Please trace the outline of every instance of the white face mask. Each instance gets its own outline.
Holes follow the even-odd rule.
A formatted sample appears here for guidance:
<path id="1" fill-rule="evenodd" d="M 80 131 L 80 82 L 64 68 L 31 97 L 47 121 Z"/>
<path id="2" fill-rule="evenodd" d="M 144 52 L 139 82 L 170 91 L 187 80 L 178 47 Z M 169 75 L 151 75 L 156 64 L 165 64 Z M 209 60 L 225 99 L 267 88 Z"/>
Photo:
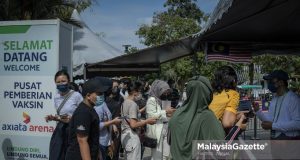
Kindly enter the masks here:
<path id="1" fill-rule="evenodd" d="M 137 95 L 139 96 L 135 96 L 135 101 L 141 100 L 142 98 L 142 94 Z"/>

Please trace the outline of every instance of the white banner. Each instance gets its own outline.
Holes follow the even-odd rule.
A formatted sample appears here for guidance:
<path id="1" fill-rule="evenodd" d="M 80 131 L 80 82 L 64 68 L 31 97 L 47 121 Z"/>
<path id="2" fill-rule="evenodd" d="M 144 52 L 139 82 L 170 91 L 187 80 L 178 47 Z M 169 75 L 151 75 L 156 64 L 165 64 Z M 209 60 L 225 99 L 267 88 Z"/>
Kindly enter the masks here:
<path id="1" fill-rule="evenodd" d="M 14 25 L 0 25 L 0 32 L 0 103 L 1 110 L 0 115 L 0 142 L 2 146 L 0 153 L 0 159 L 48 159 L 50 138 L 54 129 L 56 124 L 54 122 L 46 123 L 44 117 L 49 114 L 55 114 L 54 103 L 53 101 L 56 91 L 54 80 L 54 76 L 58 69 L 59 64 L 58 47 L 58 23 L 54 23 L 44 24 L 38 24 L 36 23 L 23 25 L 21 20 Z M 55 20 L 54 22 L 59 22 Z"/>

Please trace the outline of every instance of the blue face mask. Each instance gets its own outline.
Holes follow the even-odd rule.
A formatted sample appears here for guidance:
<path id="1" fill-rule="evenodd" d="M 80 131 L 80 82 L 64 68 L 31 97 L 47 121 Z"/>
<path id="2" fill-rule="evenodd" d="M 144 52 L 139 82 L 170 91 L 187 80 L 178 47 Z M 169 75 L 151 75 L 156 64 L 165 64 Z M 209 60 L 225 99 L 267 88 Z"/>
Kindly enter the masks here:
<path id="1" fill-rule="evenodd" d="M 268 82 L 268 89 L 273 93 L 275 93 L 277 90 L 277 88 L 274 83 L 270 82 L 269 84 Z"/>
<path id="2" fill-rule="evenodd" d="M 96 104 L 94 105 L 98 106 L 101 106 L 104 102 L 104 95 L 100 95 L 102 96 L 97 96 L 96 100 Z"/>
<path id="3" fill-rule="evenodd" d="M 64 93 L 68 91 L 69 91 L 69 87 L 68 84 L 59 84 L 58 86 L 57 84 L 57 89 L 60 93 Z"/>

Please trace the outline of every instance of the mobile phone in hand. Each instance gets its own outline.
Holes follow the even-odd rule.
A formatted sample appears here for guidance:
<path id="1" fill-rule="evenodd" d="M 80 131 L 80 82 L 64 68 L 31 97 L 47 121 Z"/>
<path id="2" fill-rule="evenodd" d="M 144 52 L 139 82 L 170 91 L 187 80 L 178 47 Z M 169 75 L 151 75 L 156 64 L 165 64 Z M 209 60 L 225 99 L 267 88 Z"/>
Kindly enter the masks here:
<path id="1" fill-rule="evenodd" d="M 69 116 L 66 114 L 62 115 L 59 115 L 60 119 L 65 119 Z"/>

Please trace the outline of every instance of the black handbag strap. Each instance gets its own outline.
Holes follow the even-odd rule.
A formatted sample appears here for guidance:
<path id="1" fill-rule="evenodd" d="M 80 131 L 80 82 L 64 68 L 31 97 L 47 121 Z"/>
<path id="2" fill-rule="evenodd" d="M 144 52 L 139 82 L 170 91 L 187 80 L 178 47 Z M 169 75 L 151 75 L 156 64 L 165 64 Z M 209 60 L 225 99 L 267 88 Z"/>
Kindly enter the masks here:
<path id="1" fill-rule="evenodd" d="M 132 129 L 129 122 L 125 116 L 124 117 L 123 105 L 124 101 L 121 105 L 121 114 L 124 118 L 124 119 L 127 123 L 131 129 Z"/>
<path id="2" fill-rule="evenodd" d="M 136 129 L 133 129 L 130 125 L 129 120 L 128 122 L 127 116 L 124 115 L 123 106 L 124 101 L 121 106 L 121 114 L 124 118 L 124 119 L 127 123 L 129 126 L 129 127 L 132 131 L 136 131 Z"/>
<path id="3" fill-rule="evenodd" d="M 71 96 L 75 91 L 71 90 L 73 91 L 71 91 L 66 95 L 64 99 L 60 105 L 57 110 L 57 114 L 58 116 L 60 112 L 66 102 Z"/>

